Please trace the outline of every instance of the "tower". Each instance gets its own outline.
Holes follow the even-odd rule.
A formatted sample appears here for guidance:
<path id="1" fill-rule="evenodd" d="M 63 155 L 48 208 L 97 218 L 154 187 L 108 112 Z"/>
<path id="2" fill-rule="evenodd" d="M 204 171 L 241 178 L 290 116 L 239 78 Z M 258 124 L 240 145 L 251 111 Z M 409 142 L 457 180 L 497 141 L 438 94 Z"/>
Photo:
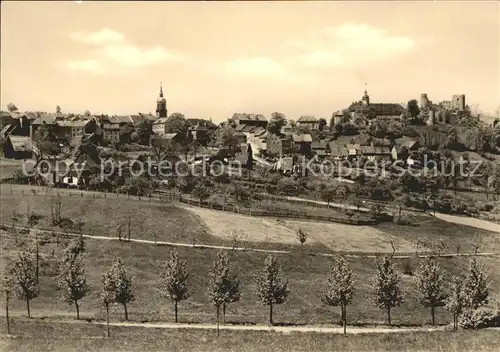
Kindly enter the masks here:
<path id="1" fill-rule="evenodd" d="M 167 111 L 166 100 L 163 95 L 162 86 L 161 82 L 160 85 L 160 91 L 159 96 L 157 100 L 157 105 L 156 114 L 157 118 L 167 117 Z"/>
<path id="2" fill-rule="evenodd" d="M 369 96 L 367 92 L 366 84 L 365 82 L 365 87 L 364 94 L 362 98 L 362 104 L 366 106 L 370 104 Z"/>
<path id="3" fill-rule="evenodd" d="M 428 107 L 429 103 L 430 103 L 428 97 L 426 93 L 422 93 L 421 95 L 420 104 L 420 109 L 424 109 L 424 108 Z"/>
<path id="4" fill-rule="evenodd" d="M 465 95 L 463 94 L 454 94 L 456 95 L 452 95 L 452 99 L 451 103 L 453 111 L 454 110 L 461 111 L 465 111 Z"/>

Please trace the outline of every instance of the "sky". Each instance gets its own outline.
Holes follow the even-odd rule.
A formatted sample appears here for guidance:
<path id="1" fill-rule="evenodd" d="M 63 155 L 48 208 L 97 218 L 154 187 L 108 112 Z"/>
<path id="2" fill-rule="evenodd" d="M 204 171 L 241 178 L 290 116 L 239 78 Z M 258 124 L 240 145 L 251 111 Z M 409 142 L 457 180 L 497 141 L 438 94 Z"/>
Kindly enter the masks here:
<path id="1" fill-rule="evenodd" d="M 500 2 L 434 2 L 428 1 L 396 2 L 95 2 L 84 1 L 22 2 L 1 2 L 1 108 L 13 101 L 21 111 L 31 110 L 54 112 L 58 104 L 64 112 L 84 112 L 115 114 L 134 114 L 140 112 L 154 112 L 161 81 L 169 112 L 181 112 L 188 117 L 209 118 L 220 122 L 239 112 L 270 114 L 276 110 L 294 119 L 306 115 L 329 118 L 333 112 L 348 107 L 354 100 L 360 100 L 366 86 L 372 102 L 404 103 L 425 93 L 434 102 L 451 99 L 451 94 L 466 94 L 466 103 L 492 113 L 500 104 Z"/>

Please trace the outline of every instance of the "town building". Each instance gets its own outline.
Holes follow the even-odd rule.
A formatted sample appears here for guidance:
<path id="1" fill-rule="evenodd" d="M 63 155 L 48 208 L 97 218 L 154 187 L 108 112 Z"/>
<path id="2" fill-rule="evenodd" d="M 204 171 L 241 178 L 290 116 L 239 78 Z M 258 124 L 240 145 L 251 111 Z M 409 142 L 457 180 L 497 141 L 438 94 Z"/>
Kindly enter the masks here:
<path id="1" fill-rule="evenodd" d="M 86 133 L 95 133 L 97 128 L 95 119 L 87 119 L 83 120 L 76 120 L 72 121 L 68 120 L 57 121 L 57 126 L 58 134 L 62 135 L 69 141 L 71 141 L 77 137 L 82 136 Z"/>
<path id="2" fill-rule="evenodd" d="M 56 129 L 57 124 L 55 118 L 55 114 L 42 113 L 32 121 L 30 125 L 30 138 L 34 136 L 35 132 L 41 128 L 43 128 L 48 132 L 54 133 Z"/>
<path id="3" fill-rule="evenodd" d="M 22 159 L 27 159 L 32 157 L 33 149 L 31 138 L 27 136 L 17 136 L 9 135 L 6 140 L 3 147 L 3 153 L 5 158 Z"/>
<path id="4" fill-rule="evenodd" d="M 114 116 L 101 116 L 99 119 L 99 126 L 102 133 L 102 141 L 111 144 L 118 144 L 120 141 L 120 122 L 118 118 Z"/>
<path id="5" fill-rule="evenodd" d="M 12 125 L 14 121 L 14 119 L 9 111 L 0 111 L 0 131 L 4 129 L 6 125 Z"/>
<path id="6" fill-rule="evenodd" d="M 166 133 L 166 123 L 168 119 L 168 117 L 161 117 L 152 123 L 152 131 L 154 134 L 161 135 Z"/>
<path id="7" fill-rule="evenodd" d="M 327 141 L 325 140 L 321 140 L 317 141 L 313 141 L 311 144 L 311 149 L 315 154 L 318 158 L 325 158 L 327 154 Z"/>
<path id="8" fill-rule="evenodd" d="M 275 156 L 281 156 L 290 155 L 292 152 L 292 145 L 293 147 L 291 135 L 277 135 L 272 133 L 268 133 L 266 140 L 266 147 L 267 154 Z"/>
<path id="9" fill-rule="evenodd" d="M 201 119 L 197 118 L 188 118 L 187 121 L 189 125 L 188 129 L 191 133 L 195 142 L 199 145 L 207 145 L 211 137 L 217 129 L 217 125 L 216 125 L 210 120 Z"/>
<path id="10" fill-rule="evenodd" d="M 377 147 L 373 146 L 369 145 L 371 146 L 362 146 L 360 147 L 361 155 L 365 157 L 369 160 L 371 161 L 384 160 L 390 160 L 391 158 L 391 149 L 388 147 Z"/>
<path id="11" fill-rule="evenodd" d="M 0 131 L 0 137 L 5 138 L 10 135 L 23 136 L 30 136 L 30 128 L 31 120 L 32 116 L 25 113 L 19 113 L 13 114 L 7 113 L 10 118 L 6 116 L 4 118 L 4 123 L 3 127 Z"/>
<path id="12" fill-rule="evenodd" d="M 410 152 L 416 151 L 422 147 L 419 141 L 408 137 L 403 137 L 395 140 L 395 144 L 391 150 L 391 155 L 393 160 L 399 160 L 408 158 Z"/>
<path id="13" fill-rule="evenodd" d="M 297 121 L 297 126 L 305 127 L 310 128 L 308 129 L 312 131 L 316 130 L 319 130 L 319 121 L 316 117 L 312 116 L 301 116 Z"/>
<path id="14" fill-rule="evenodd" d="M 268 121 L 265 117 L 264 115 L 251 113 L 252 114 L 246 113 L 234 113 L 232 117 L 228 120 L 232 123 L 237 126 L 240 125 L 259 126 L 265 128 L 267 127 Z"/>
<path id="15" fill-rule="evenodd" d="M 311 153 L 312 138 L 311 134 L 292 134 L 292 138 L 294 147 L 294 151 L 303 155 L 307 155 Z"/>
<path id="16" fill-rule="evenodd" d="M 332 141 L 328 143 L 328 147 L 330 158 L 331 158 L 335 161 L 344 160 L 345 158 L 346 160 L 349 155 L 349 153 L 345 145 L 340 144 L 335 141 Z"/>
<path id="17" fill-rule="evenodd" d="M 370 119 L 386 118 L 393 119 L 400 119 L 405 111 L 404 107 L 402 105 L 395 103 L 372 103 L 366 89 L 365 88 L 364 94 L 361 100 L 354 102 L 349 106 L 348 111 L 352 114 L 357 113 L 361 113 Z"/>

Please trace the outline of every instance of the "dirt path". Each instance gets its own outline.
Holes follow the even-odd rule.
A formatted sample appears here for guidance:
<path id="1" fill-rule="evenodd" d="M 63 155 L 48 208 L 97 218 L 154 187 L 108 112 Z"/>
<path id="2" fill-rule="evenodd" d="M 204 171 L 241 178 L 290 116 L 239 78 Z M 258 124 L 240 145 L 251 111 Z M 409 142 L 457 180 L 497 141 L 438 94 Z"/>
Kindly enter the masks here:
<path id="1" fill-rule="evenodd" d="M 137 239 L 132 238 L 129 240 L 121 240 L 125 242 L 130 242 L 157 245 L 163 245 L 177 247 L 181 247 L 202 248 L 241 251 L 247 251 L 280 254 L 291 254 L 296 252 L 285 250 L 264 249 L 244 247 L 234 247 L 213 245 L 197 243 L 197 244 L 175 242 L 157 241 Z M 98 236 L 87 235 L 73 232 L 52 231 L 53 230 L 15 225 L 17 229 L 24 229 L 32 231 L 38 231 L 39 234 L 43 233 L 48 234 L 54 234 L 73 237 L 81 237 L 96 240 L 120 241 L 118 237 Z M 367 254 L 357 254 L 342 252 L 323 253 L 319 252 L 305 252 L 304 255 L 308 255 L 330 257 L 341 254 L 346 257 L 355 258 L 377 258 L 379 255 Z M 479 252 L 477 253 L 444 253 L 439 256 L 442 257 L 459 257 L 482 256 L 498 256 L 500 253 L 490 252 Z M 420 254 L 417 256 L 414 254 L 404 254 L 400 255 L 393 255 L 393 259 L 416 258 L 414 257 L 424 258 L 430 256 L 436 256 L 436 254 Z M 3 228 L 11 228 L 11 224 L 1 223 L 0 224 Z M 389 255 L 392 253 L 380 253 L 381 255 L 385 254 Z"/>
<path id="2" fill-rule="evenodd" d="M 474 218 L 468 217 L 464 217 L 453 215 L 439 213 L 435 213 L 435 217 L 445 221 L 469 226 L 477 228 L 482 229 L 500 234 L 500 225 L 490 221 Z"/>
<path id="3" fill-rule="evenodd" d="M 295 332 L 306 333 L 320 333 L 343 334 L 343 327 L 307 326 L 280 326 L 258 325 L 228 325 L 219 324 L 219 330 L 226 330 L 251 331 L 262 331 L 284 333 L 291 333 Z M 217 330 L 217 324 L 167 323 L 147 323 L 125 322 L 110 322 L 109 326 L 150 328 L 161 329 L 192 329 Z M 378 333 L 395 333 L 420 331 L 425 332 L 442 331 L 446 328 L 442 326 L 433 328 L 425 327 L 402 328 L 400 327 L 349 327 L 345 330 L 349 334 Z M 105 326 L 107 322 L 97 321 L 69 320 L 62 320 L 47 318 L 44 317 L 43 322 L 65 324 L 84 324 L 101 325 Z M 26 318 L 15 318 L 27 321 L 34 321 Z"/>

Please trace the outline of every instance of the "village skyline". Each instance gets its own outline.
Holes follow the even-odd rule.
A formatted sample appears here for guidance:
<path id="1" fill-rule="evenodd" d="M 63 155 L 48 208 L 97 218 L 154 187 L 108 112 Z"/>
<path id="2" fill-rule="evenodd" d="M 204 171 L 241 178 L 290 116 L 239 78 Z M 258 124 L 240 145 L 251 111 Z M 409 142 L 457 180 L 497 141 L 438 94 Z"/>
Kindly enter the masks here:
<path id="1" fill-rule="evenodd" d="M 161 81 L 170 112 L 180 112 L 188 116 L 224 121 L 236 112 L 260 113 L 268 116 L 276 110 L 294 119 L 306 115 L 328 118 L 336 111 L 348 107 L 353 101 L 360 100 L 366 85 L 373 102 L 403 104 L 425 92 L 433 101 L 449 100 L 452 94 L 466 94 L 469 103 L 492 115 L 497 113 L 499 92 L 499 8 L 497 3 L 390 3 L 380 7 L 378 3 L 349 4 L 340 2 L 306 3 L 145 3 L 126 2 L 119 4 L 124 16 L 110 16 L 117 10 L 113 4 L 85 1 L 79 4 L 72 2 L 37 3 L 33 2 L 11 2 L 2 4 L 2 27 L 1 94 L 2 108 L 11 101 L 24 111 L 54 111 L 57 104 L 66 112 L 81 112 L 88 110 L 96 114 L 124 115 L 140 112 L 153 112 Z M 147 25 L 129 26 L 139 14 Z M 469 13 L 468 20 L 458 22 L 453 14 Z M 23 31 L 15 30 L 21 17 L 28 23 Z M 182 16 L 189 16 L 192 26 L 182 26 Z"/>

